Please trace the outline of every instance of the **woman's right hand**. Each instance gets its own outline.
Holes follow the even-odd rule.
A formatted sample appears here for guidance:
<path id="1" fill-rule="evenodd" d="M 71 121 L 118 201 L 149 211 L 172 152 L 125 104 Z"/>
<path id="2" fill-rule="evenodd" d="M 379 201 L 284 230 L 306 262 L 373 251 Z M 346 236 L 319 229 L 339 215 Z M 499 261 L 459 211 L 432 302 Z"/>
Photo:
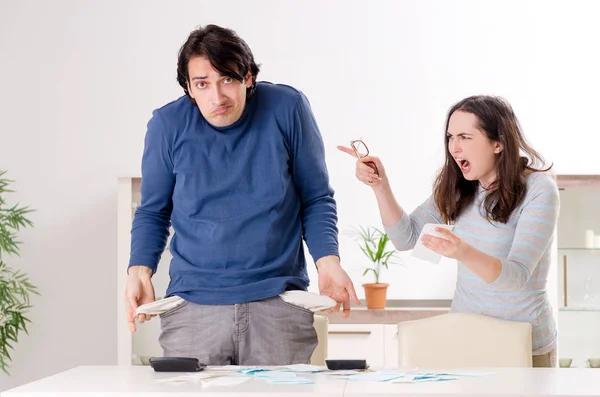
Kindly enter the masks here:
<path id="1" fill-rule="evenodd" d="M 357 159 L 356 164 L 356 169 L 355 174 L 358 180 L 371 187 L 375 188 L 379 186 L 383 183 L 387 183 L 387 180 L 384 167 L 380 159 L 374 156 L 367 156 L 360 158 L 358 158 L 352 149 L 344 146 L 338 145 L 337 148 L 341 151 L 348 154 Z"/>

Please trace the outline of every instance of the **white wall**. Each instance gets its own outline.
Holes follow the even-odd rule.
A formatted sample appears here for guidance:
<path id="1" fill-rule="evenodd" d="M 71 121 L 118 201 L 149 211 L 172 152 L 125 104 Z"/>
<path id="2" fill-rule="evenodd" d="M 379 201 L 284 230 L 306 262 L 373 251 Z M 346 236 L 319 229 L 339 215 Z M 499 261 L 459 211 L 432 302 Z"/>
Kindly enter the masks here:
<path id="1" fill-rule="evenodd" d="M 560 191 L 561 211 L 558 222 L 558 242 L 560 247 L 571 248 L 586 248 L 586 230 L 592 230 L 594 234 L 600 236 L 600 212 L 599 208 L 600 200 L 600 189 L 576 188 L 570 188 Z"/>
<path id="2" fill-rule="evenodd" d="M 262 66 L 261 79 L 290 84 L 302 89 L 310 99 L 325 139 L 332 183 L 337 192 L 341 229 L 379 223 L 375 202 L 369 190 L 353 179 L 353 161 L 335 149 L 335 145 L 362 136 L 385 162 L 400 202 L 409 211 L 426 198 L 435 172 L 442 159 L 442 129 L 445 113 L 452 103 L 475 92 L 503 95 L 512 102 L 530 139 L 561 173 L 599 173 L 596 93 L 600 90 L 600 63 L 594 50 L 600 29 L 595 19 L 599 7 L 596 2 L 454 1 L 213 1 L 98 1 L 66 0 L 49 2 L 0 0 L 0 168 L 9 170 L 18 192 L 10 198 L 38 209 L 32 216 L 37 226 L 22 233 L 22 257 L 8 260 L 11 265 L 27 271 L 43 295 L 32 302 L 30 337 L 22 336 L 13 355 L 12 377 L 0 376 L 0 390 L 80 365 L 116 363 L 116 296 L 123 293 L 116 288 L 116 176 L 138 175 L 145 125 L 153 109 L 181 95 L 175 72 L 177 51 L 191 29 L 200 24 L 215 23 L 234 28 L 250 45 Z M 409 266 L 389 272 L 385 278 L 393 284 L 392 297 L 450 297 L 454 275 L 452 266 L 429 268 Z M 341 239 L 344 265 L 357 267 L 362 259 L 353 242 Z M 353 271 L 357 285 L 364 281 Z"/>

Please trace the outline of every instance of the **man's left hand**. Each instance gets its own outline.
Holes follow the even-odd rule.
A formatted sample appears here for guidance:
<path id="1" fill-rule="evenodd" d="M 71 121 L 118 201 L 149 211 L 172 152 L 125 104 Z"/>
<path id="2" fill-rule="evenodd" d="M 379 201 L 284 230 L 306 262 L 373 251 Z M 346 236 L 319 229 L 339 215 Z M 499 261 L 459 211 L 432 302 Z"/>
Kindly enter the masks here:
<path id="1" fill-rule="evenodd" d="M 339 256 L 326 256 L 319 259 L 316 263 L 319 276 L 318 282 L 320 294 L 329 296 L 337 302 L 337 305 L 329 311 L 339 311 L 340 305 L 343 307 L 343 317 L 348 317 L 350 310 L 350 299 L 360 306 L 360 302 L 356 295 L 352 281 L 340 264 Z"/>

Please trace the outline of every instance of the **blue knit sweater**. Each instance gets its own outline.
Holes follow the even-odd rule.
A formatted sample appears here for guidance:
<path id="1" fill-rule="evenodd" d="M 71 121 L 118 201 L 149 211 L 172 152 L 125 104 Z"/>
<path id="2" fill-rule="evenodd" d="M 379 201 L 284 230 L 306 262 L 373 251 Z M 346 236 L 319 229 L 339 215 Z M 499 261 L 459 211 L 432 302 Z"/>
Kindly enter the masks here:
<path id="1" fill-rule="evenodd" d="M 155 271 L 165 246 L 171 224 L 174 231 L 171 246 L 170 282 L 166 296 L 176 295 L 198 304 L 227 304 L 242 303 L 276 296 L 287 289 L 306 289 L 309 283 L 303 247 L 303 237 L 315 262 L 325 255 L 338 255 L 337 222 L 336 206 L 325 163 L 323 142 L 308 101 L 302 93 L 288 86 L 260 82 L 239 120 L 228 127 L 218 128 L 208 123 L 194 104 L 185 96 L 154 111 L 148 125 L 142 162 L 141 204 L 137 209 L 133 220 L 130 265 L 144 265 Z"/>

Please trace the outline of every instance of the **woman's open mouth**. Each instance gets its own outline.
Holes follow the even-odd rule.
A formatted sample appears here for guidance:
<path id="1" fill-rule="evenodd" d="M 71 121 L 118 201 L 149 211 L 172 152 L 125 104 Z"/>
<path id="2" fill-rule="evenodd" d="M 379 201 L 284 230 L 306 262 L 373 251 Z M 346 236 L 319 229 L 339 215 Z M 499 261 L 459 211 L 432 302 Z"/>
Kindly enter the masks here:
<path id="1" fill-rule="evenodd" d="M 470 169 L 470 162 L 467 160 L 459 158 L 454 159 L 456 160 L 462 172 L 465 173 L 469 171 Z"/>

